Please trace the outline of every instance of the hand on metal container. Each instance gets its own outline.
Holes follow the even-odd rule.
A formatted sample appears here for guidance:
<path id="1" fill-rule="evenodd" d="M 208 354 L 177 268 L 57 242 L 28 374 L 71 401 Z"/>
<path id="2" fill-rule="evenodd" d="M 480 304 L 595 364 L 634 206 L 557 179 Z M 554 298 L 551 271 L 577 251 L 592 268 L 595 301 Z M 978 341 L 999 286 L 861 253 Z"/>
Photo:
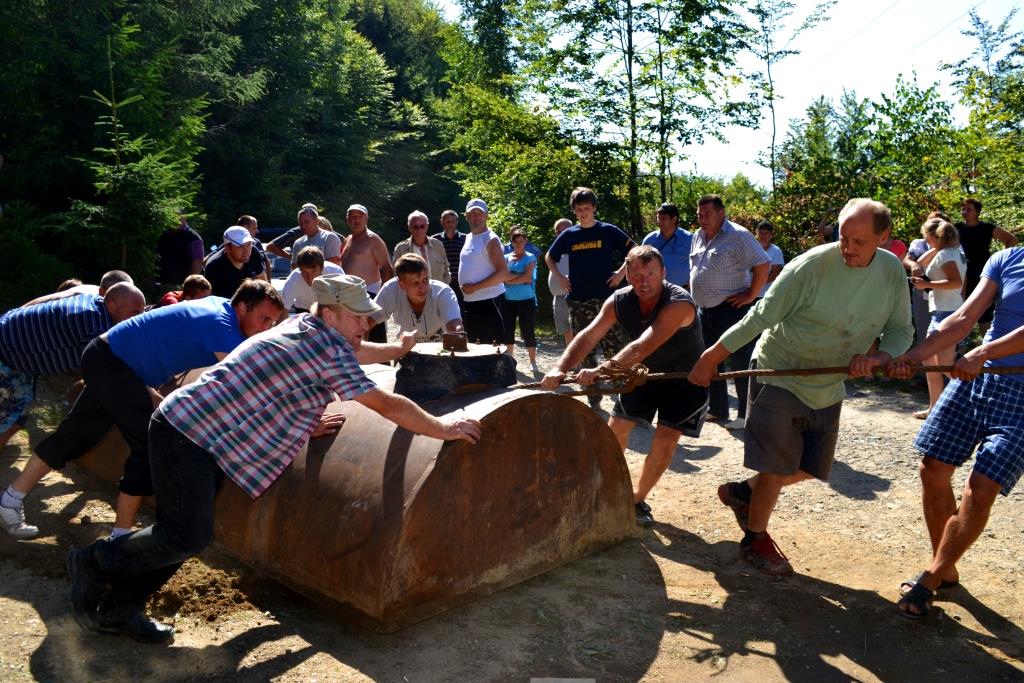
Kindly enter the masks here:
<path id="1" fill-rule="evenodd" d="M 415 332 L 406 331 L 401 333 L 398 340 L 403 355 L 412 350 L 416 343 Z"/>
<path id="2" fill-rule="evenodd" d="M 346 418 L 343 413 L 324 413 L 321 418 L 320 422 L 310 437 L 317 437 L 335 433 L 340 429 Z"/>
<path id="3" fill-rule="evenodd" d="M 452 418 L 445 421 L 445 440 L 464 440 L 474 444 L 478 442 L 481 434 L 481 424 L 478 420 L 467 418 Z"/>

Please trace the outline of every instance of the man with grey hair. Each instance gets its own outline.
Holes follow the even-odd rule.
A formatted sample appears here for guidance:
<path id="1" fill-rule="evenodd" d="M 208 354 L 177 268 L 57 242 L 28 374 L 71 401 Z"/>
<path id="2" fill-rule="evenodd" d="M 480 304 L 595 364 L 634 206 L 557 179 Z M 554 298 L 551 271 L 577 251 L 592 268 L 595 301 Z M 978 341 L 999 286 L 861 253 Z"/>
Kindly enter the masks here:
<path id="1" fill-rule="evenodd" d="M 293 317 L 267 332 L 250 339 L 192 383 L 167 396 L 151 419 L 149 429 L 153 482 L 158 513 L 156 525 L 113 541 L 102 540 L 69 553 L 67 564 L 71 587 L 71 600 L 76 620 L 84 629 L 127 635 L 143 642 L 164 643 L 174 637 L 174 627 L 150 620 L 144 613 L 146 602 L 176 571 L 185 560 L 200 553 L 213 540 L 214 502 L 225 475 L 255 500 L 286 470 L 311 437 L 334 433 L 343 427 L 344 414 L 324 411 L 335 400 L 354 400 L 410 432 L 438 439 L 477 442 L 482 431 L 479 421 L 452 414 L 434 417 L 408 399 L 376 386 L 361 368 L 357 356 L 367 329 L 367 317 L 377 311 L 362 279 L 348 275 L 317 277 L 313 286 L 317 296 L 313 311 Z M 258 385 L 267 401 L 251 401 L 253 387 Z M 261 429 L 238 429 L 239 424 L 259 424 Z"/>
<path id="2" fill-rule="evenodd" d="M 755 353 L 758 367 L 780 370 L 840 366 L 848 367 L 847 373 L 799 377 L 762 377 L 751 383 L 749 413 L 746 420 L 744 465 L 758 473 L 744 482 L 727 482 L 718 488 L 719 500 L 732 509 L 745 535 L 741 543 L 742 556 L 767 575 L 792 575 L 792 567 L 766 530 L 781 488 L 812 478 L 827 480 L 835 453 L 845 377 L 865 376 L 907 350 L 913 338 L 908 291 L 904 270 L 897 256 L 878 248 L 890 235 L 891 217 L 886 205 L 869 199 L 851 199 L 839 215 L 840 241 L 815 247 L 791 261 L 760 300 L 712 346 L 707 349 L 689 373 L 690 382 L 707 387 L 719 364 L 737 349 L 761 335 Z"/>
<path id="3" fill-rule="evenodd" d="M 451 281 L 451 273 L 444 245 L 438 240 L 427 235 L 429 220 L 426 214 L 417 210 L 409 214 L 407 221 L 407 227 L 410 234 L 409 238 L 398 243 L 395 247 L 393 254 L 393 262 L 397 263 L 398 259 L 405 254 L 417 254 L 426 262 L 428 279 L 439 281 L 449 285 Z"/>

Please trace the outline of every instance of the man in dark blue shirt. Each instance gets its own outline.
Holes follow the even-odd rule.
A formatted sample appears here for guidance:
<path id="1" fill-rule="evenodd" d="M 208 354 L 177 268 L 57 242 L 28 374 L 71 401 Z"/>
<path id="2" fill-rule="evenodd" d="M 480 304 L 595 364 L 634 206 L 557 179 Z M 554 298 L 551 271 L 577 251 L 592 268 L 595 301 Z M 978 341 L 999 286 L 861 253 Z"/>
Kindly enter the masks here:
<path id="1" fill-rule="evenodd" d="M 579 223 L 558 235 L 545 256 L 546 265 L 567 291 L 566 299 L 569 307 L 570 323 L 573 333 L 578 334 L 597 317 L 604 302 L 619 285 L 625 276 L 624 256 L 636 243 L 615 225 L 596 220 L 595 215 L 597 204 L 596 195 L 591 188 L 579 187 L 572 192 L 570 203 Z M 607 360 L 627 345 L 628 339 L 617 323 L 600 341 L 601 350 Z M 570 275 L 566 277 L 558 273 L 557 262 L 564 254 L 568 254 Z M 592 349 L 583 360 L 583 367 L 592 368 L 597 366 L 595 353 Z"/>

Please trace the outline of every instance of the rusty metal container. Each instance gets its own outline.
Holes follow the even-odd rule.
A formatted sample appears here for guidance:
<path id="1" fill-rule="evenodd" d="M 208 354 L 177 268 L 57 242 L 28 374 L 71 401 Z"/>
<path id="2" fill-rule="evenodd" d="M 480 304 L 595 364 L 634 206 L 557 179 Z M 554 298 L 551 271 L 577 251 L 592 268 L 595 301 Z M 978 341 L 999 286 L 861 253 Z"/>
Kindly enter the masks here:
<path id="1" fill-rule="evenodd" d="M 524 580 L 623 540 L 635 531 L 630 479 L 623 456 L 610 430 L 597 415 L 575 399 L 546 392 L 498 388 L 450 395 L 421 405 L 435 416 L 460 409 L 483 424 L 481 443 L 447 442 L 412 434 L 353 401 L 331 405 L 348 416 L 337 435 L 313 439 L 269 490 L 254 502 L 228 479 L 216 503 L 216 543 L 239 559 L 373 631 L 388 633 Z M 111 434 L 80 463 L 114 481 L 127 454 L 119 435 Z M 366 366 L 367 373 L 384 389 L 394 387 L 396 370 L 383 366 Z"/>

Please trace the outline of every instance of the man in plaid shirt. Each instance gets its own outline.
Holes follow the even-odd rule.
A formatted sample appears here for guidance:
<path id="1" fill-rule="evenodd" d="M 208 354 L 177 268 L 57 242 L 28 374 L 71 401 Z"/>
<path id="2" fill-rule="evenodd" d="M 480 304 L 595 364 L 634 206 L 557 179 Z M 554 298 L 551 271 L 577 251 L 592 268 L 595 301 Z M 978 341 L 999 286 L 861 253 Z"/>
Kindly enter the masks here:
<path id="1" fill-rule="evenodd" d="M 114 541 L 101 540 L 69 554 L 68 565 L 75 618 L 86 629 L 110 633 L 123 633 L 143 642 L 163 643 L 173 638 L 174 628 L 149 619 L 144 613 L 145 601 L 172 576 L 186 559 L 200 553 L 212 540 L 214 499 L 225 474 L 255 499 L 273 484 L 311 437 L 338 431 L 345 417 L 339 413 L 324 414 L 325 407 L 336 397 L 360 402 L 407 430 L 440 439 L 476 442 L 481 434 L 479 421 L 451 416 L 433 417 L 407 399 L 378 388 L 361 370 L 355 356 L 367 331 L 367 317 L 379 309 L 369 297 L 363 279 L 345 274 L 314 279 L 315 308 L 245 342 L 219 364 L 206 371 L 197 381 L 171 394 L 154 414 L 150 426 L 150 453 L 157 510 L 157 524 Z"/>

